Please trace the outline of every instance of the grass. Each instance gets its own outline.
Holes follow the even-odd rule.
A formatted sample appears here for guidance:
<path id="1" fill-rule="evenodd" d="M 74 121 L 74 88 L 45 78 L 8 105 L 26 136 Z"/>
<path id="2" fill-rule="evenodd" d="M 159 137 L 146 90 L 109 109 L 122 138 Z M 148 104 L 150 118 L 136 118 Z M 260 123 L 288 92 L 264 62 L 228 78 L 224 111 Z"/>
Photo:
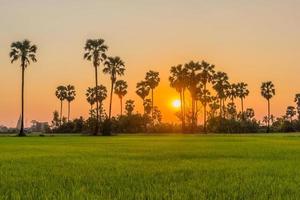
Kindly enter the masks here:
<path id="1" fill-rule="evenodd" d="M 206 136 L 192 135 L 165 135 L 161 136 L 125 135 L 110 137 L 59 136 L 55 137 L 0 137 L 0 199 L 139 199 L 271 199 L 300 199 L 300 136 L 296 135 L 210 135 Z"/>

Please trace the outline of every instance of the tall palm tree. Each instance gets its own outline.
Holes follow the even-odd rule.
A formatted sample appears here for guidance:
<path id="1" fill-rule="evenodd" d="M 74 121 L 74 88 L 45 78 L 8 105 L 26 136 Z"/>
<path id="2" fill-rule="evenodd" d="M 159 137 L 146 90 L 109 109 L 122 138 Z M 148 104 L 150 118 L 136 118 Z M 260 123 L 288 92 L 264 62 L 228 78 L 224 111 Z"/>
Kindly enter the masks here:
<path id="1" fill-rule="evenodd" d="M 60 126 L 62 123 L 62 116 L 63 102 L 66 98 L 67 94 L 67 89 L 66 87 L 61 85 L 62 86 L 58 86 L 56 89 L 56 90 L 55 94 L 56 96 L 60 101 L 61 105 L 60 106 Z"/>
<path id="2" fill-rule="evenodd" d="M 20 129 L 19 136 L 24 136 L 26 135 L 24 131 L 24 88 L 25 82 L 24 78 L 25 70 L 30 64 L 31 62 L 35 62 L 37 61 L 36 56 L 37 47 L 36 45 L 32 45 L 30 41 L 29 40 L 25 40 L 23 41 L 13 42 L 11 45 L 11 50 L 9 56 L 11 60 L 11 63 L 16 62 L 14 61 L 20 60 L 21 64 L 22 75 L 21 94 L 21 125 Z"/>
<path id="3" fill-rule="evenodd" d="M 120 114 L 122 117 L 123 105 L 122 101 L 124 96 L 127 94 L 127 90 L 128 86 L 126 82 L 127 81 L 122 80 L 118 80 L 117 82 L 116 80 L 114 91 L 117 96 L 118 94 L 118 96 L 120 100 Z"/>
<path id="4" fill-rule="evenodd" d="M 98 88 L 98 68 L 102 62 L 103 63 L 106 59 L 106 54 L 105 54 L 108 48 L 104 43 L 104 40 L 102 39 L 88 39 L 86 42 L 84 49 L 85 51 L 84 55 L 84 59 L 91 61 L 95 70 L 95 89 L 97 90 Z M 94 135 L 97 135 L 99 130 L 99 103 L 100 102 L 96 101 L 96 119 L 97 121 L 95 129 Z M 96 96 L 98 93 L 96 90 Z"/>
<path id="5" fill-rule="evenodd" d="M 240 99 L 241 101 L 241 107 L 242 117 L 244 114 L 244 104 L 243 99 L 244 101 L 245 97 L 249 95 L 249 90 L 247 88 L 248 84 L 247 84 L 243 82 L 239 82 L 241 83 L 237 83 L 236 88 L 237 95 Z"/>
<path id="6" fill-rule="evenodd" d="M 70 105 L 73 100 L 74 100 L 76 95 L 75 86 L 71 85 L 67 85 L 66 88 L 66 99 L 68 103 L 68 118 L 67 118 L 69 122 L 70 114 Z"/>
<path id="7" fill-rule="evenodd" d="M 125 63 L 122 61 L 120 57 L 109 57 L 107 61 L 104 63 L 105 67 L 104 67 L 103 71 L 105 74 L 109 74 L 111 79 L 111 89 L 110 96 L 109 113 L 109 119 L 111 118 L 112 100 L 113 95 L 114 85 L 117 79 L 117 76 L 121 76 L 124 75 L 125 69 Z"/>
<path id="8" fill-rule="evenodd" d="M 199 71 L 201 69 L 201 65 L 197 62 L 191 61 L 189 63 L 185 64 L 185 68 L 187 69 L 187 80 L 188 78 L 187 84 L 188 82 L 187 87 L 190 93 L 192 101 L 191 106 L 192 104 L 192 123 L 191 128 L 192 132 L 193 132 L 196 125 L 196 100 L 197 90 L 197 86 L 200 80 Z"/>
<path id="9" fill-rule="evenodd" d="M 180 96 L 180 106 L 182 126 L 182 131 L 186 130 L 185 129 L 185 121 L 184 102 L 184 93 L 186 89 L 187 85 L 187 69 L 185 68 L 180 64 L 181 65 L 173 66 L 172 66 L 170 70 L 170 74 L 171 74 L 169 78 L 170 86 L 176 89 Z"/>
<path id="10" fill-rule="evenodd" d="M 217 93 L 218 99 L 219 97 L 220 111 L 220 117 L 224 117 L 225 114 L 224 109 L 224 102 L 226 97 L 227 97 L 226 93 L 227 93 L 226 91 L 229 87 L 230 85 L 228 81 L 228 75 L 224 72 L 217 72 L 214 76 L 213 84 L 214 82 L 213 88 Z"/>
<path id="11" fill-rule="evenodd" d="M 136 93 L 142 100 L 144 105 L 145 98 L 149 95 L 150 89 L 150 88 L 147 82 L 145 81 L 141 81 L 137 83 L 136 88 Z M 144 108 L 144 115 L 145 113 L 145 106 Z"/>
<path id="12" fill-rule="evenodd" d="M 201 62 L 200 73 L 200 82 L 202 83 L 203 87 L 203 103 L 204 111 L 203 109 L 204 116 L 203 121 L 204 119 L 204 132 L 206 132 L 207 116 L 206 118 L 207 110 L 206 112 L 207 108 L 208 101 L 206 101 L 210 98 L 207 98 L 208 91 L 207 88 L 207 84 L 212 82 L 213 80 L 214 75 L 215 73 L 215 69 L 214 71 L 215 66 L 204 61 Z"/>
<path id="13" fill-rule="evenodd" d="M 270 81 L 266 81 L 268 82 L 263 82 L 261 86 L 261 95 L 267 100 L 268 104 L 268 111 L 267 128 L 267 133 L 269 132 L 270 122 L 270 100 L 275 94 L 275 88 L 274 84 Z"/>
<path id="14" fill-rule="evenodd" d="M 159 74 L 159 72 L 156 72 L 151 70 L 147 72 L 145 78 L 146 82 L 150 88 L 151 90 L 151 95 L 152 111 L 152 117 L 153 119 L 153 115 L 154 101 L 154 90 L 158 85 L 160 81 Z"/>

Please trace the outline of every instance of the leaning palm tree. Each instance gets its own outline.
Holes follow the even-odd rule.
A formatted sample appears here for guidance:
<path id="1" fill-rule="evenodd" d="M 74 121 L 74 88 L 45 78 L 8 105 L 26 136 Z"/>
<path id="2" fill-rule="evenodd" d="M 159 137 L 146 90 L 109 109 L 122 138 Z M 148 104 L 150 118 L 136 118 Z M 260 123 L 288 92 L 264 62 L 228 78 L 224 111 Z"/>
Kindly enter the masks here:
<path id="1" fill-rule="evenodd" d="M 156 72 L 151 70 L 147 72 L 146 75 L 145 79 L 147 83 L 151 90 L 152 112 L 152 117 L 153 119 L 153 115 L 154 101 L 154 90 L 158 85 L 160 81 L 159 74 L 159 72 Z"/>
<path id="2" fill-rule="evenodd" d="M 209 93 L 207 89 L 207 84 L 212 82 L 214 77 L 215 72 L 214 67 L 215 69 L 215 66 L 204 61 L 201 62 L 200 75 L 200 82 L 202 83 L 203 87 L 203 100 L 205 100 L 201 103 L 203 103 L 204 111 L 203 109 L 204 117 L 203 115 L 204 125 L 204 132 L 206 132 L 206 126 L 207 122 L 206 117 L 207 111 L 207 106 L 209 98 L 207 98 L 207 96 Z"/>
<path id="3" fill-rule="evenodd" d="M 73 100 L 74 100 L 76 95 L 75 86 L 71 85 L 67 85 L 66 88 L 66 99 L 68 103 L 68 118 L 67 118 L 69 122 L 70 114 L 70 105 Z"/>
<path id="4" fill-rule="evenodd" d="M 56 97 L 60 100 L 61 105 L 60 106 L 60 126 L 62 123 L 62 116 L 63 102 L 66 98 L 67 94 L 67 88 L 64 86 L 58 86 L 55 93 Z"/>
<path id="5" fill-rule="evenodd" d="M 128 86 L 126 82 L 127 81 L 122 80 L 118 80 L 117 82 L 116 80 L 114 91 L 117 96 L 118 94 L 118 96 L 120 100 L 120 108 L 121 108 L 120 112 L 120 116 L 122 116 L 123 110 L 123 105 L 122 101 L 124 96 L 127 94 L 127 90 Z"/>
<path id="6" fill-rule="evenodd" d="M 246 98 L 245 97 L 249 95 L 249 90 L 247 88 L 248 84 L 247 84 L 243 82 L 239 82 L 241 83 L 237 83 L 236 88 L 237 96 L 240 98 L 241 102 L 241 112 L 243 117 L 244 113 L 244 101 L 242 101 Z"/>
<path id="7" fill-rule="evenodd" d="M 136 93 L 142 100 L 144 105 L 145 98 L 149 95 L 150 89 L 150 88 L 147 82 L 145 81 L 141 81 L 139 82 L 138 82 L 136 86 L 137 90 L 136 89 Z M 145 106 L 144 108 L 144 115 L 145 113 Z"/>
<path id="8" fill-rule="evenodd" d="M 170 70 L 170 74 L 171 74 L 169 78 L 170 86 L 176 89 L 180 96 L 180 116 L 182 123 L 182 131 L 186 130 L 185 129 L 185 121 L 184 96 L 185 91 L 187 87 L 187 69 L 180 64 L 181 65 L 173 66 L 172 66 Z"/>
<path id="9" fill-rule="evenodd" d="M 104 43 L 104 40 L 102 39 L 88 39 L 86 42 L 84 49 L 85 51 L 84 55 L 84 59 L 85 59 L 92 62 L 95 69 L 95 89 L 97 90 L 98 88 L 98 68 L 102 62 L 103 63 L 106 59 L 106 54 L 105 54 L 108 48 Z M 99 103 L 100 102 L 96 101 L 96 121 L 97 121 L 95 129 L 94 135 L 97 135 L 98 134 L 99 126 Z M 98 93 L 96 90 L 96 96 Z"/>
<path id="10" fill-rule="evenodd" d="M 104 67 L 103 71 L 105 74 L 109 74 L 111 79 L 111 87 L 110 96 L 109 113 L 109 119 L 111 118 L 112 102 L 113 95 L 114 85 L 117 79 L 117 76 L 121 76 L 124 75 L 125 69 L 125 64 L 121 59 L 120 57 L 109 57 L 107 61 L 104 63 L 105 67 Z"/>
<path id="11" fill-rule="evenodd" d="M 270 100 L 275 94 L 275 88 L 274 84 L 270 81 L 266 81 L 268 82 L 263 82 L 261 86 L 261 95 L 267 100 L 268 104 L 268 108 L 267 125 L 267 133 L 269 132 L 270 122 Z"/>
<path id="12" fill-rule="evenodd" d="M 24 136 L 26 135 L 24 131 L 24 80 L 25 82 L 24 77 L 25 69 L 29 66 L 31 61 L 36 63 L 36 53 L 37 49 L 36 45 L 32 45 L 30 41 L 29 40 L 25 40 L 23 41 L 13 42 L 11 45 L 11 51 L 9 55 L 11 62 L 12 63 L 18 60 L 20 60 L 21 64 L 20 64 L 22 72 L 22 76 L 21 93 L 21 125 L 20 129 L 19 136 Z"/>

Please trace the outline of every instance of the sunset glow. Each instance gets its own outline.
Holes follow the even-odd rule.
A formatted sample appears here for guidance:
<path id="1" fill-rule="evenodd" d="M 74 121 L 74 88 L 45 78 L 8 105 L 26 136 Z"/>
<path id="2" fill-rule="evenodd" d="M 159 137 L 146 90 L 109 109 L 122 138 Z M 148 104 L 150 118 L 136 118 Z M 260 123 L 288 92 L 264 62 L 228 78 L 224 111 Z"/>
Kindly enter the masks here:
<path id="1" fill-rule="evenodd" d="M 180 108 L 181 103 L 180 100 L 176 99 L 178 100 L 174 100 L 172 103 L 172 106 L 177 109 Z"/>

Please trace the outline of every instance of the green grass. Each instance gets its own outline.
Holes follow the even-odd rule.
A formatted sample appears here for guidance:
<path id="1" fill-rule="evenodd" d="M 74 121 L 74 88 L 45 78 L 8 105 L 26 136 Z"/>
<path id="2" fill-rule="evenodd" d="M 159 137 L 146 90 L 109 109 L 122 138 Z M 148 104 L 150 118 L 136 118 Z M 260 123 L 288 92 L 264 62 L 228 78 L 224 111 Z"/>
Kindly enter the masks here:
<path id="1" fill-rule="evenodd" d="M 159 136 L 127 135 L 108 137 L 59 136 L 55 137 L 0 137 L 0 199 L 125 199 L 224 199 L 300 199 L 300 137 L 296 135 L 213 135 L 204 136 L 194 135 L 167 135 Z"/>

